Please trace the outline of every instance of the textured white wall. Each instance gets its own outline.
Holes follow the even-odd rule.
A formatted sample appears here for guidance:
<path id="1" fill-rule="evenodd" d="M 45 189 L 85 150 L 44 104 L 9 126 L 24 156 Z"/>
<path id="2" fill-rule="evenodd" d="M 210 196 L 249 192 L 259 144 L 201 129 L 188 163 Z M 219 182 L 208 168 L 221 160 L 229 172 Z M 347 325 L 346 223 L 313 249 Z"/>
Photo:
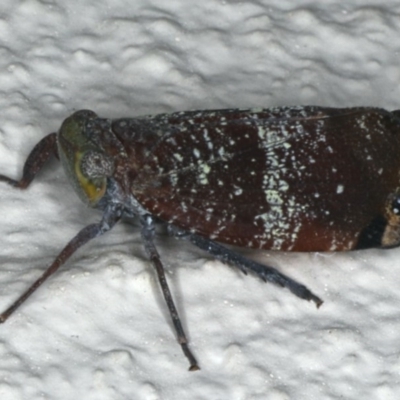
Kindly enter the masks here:
<path id="1" fill-rule="evenodd" d="M 305 283 L 326 301 L 320 310 L 284 291 L 240 274 L 187 245 L 162 236 L 159 242 L 172 288 L 195 353 L 203 370 L 191 374 L 176 340 L 155 279 L 142 250 L 137 228 L 121 224 L 112 232 L 84 248 L 0 328 L 0 399 L 5 400 L 32 399 L 246 399 L 399 399 L 400 309 L 399 250 L 354 252 L 350 254 L 280 254 L 246 251 L 250 256 L 273 265 Z M 305 104 L 336 106 L 372 105 L 392 109 L 399 106 L 400 4 L 396 1 L 323 1 L 221 1 L 149 0 L 79 1 L 1 0 L 0 13 L 0 172 L 17 177 L 32 146 L 44 135 L 57 129 L 63 119 L 75 109 L 90 108 L 102 116 L 117 117 L 190 109 Z M 99 214 L 84 207 L 72 192 L 55 161 L 25 193 L 0 184 L 0 308 L 6 308 L 46 267 L 65 243 L 84 225 L 99 219 Z"/>

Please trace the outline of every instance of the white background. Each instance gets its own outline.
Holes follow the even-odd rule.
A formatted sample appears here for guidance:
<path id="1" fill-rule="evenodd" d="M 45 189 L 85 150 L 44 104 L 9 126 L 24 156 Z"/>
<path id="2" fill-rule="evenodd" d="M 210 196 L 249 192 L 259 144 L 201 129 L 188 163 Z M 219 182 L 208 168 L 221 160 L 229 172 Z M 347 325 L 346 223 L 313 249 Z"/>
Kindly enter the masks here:
<path id="1" fill-rule="evenodd" d="M 158 242 L 184 325 L 202 369 L 191 373 L 176 339 L 152 269 L 142 249 L 137 227 L 121 224 L 111 232 L 83 248 L 0 328 L 0 396 L 1 400 L 38 399 L 193 399 L 222 400 L 398 399 L 400 367 L 400 250 L 375 250 L 338 254 L 284 254 L 244 251 L 247 255 L 275 267 L 300 280 L 326 301 L 320 310 L 285 291 L 224 266 L 189 245 L 161 235 Z M 398 1 L 337 1 L 261 0 L 246 1 L 128 0 L 101 1 L 1 0 L 0 11 L 0 172 L 18 178 L 28 152 L 44 135 L 57 130 L 62 120 L 75 110 L 86 107 L 105 117 L 134 116 L 189 109 L 310 104 L 332 106 L 372 105 L 394 110 L 400 103 L 400 5 Z M 98 212 L 86 209 L 73 192 L 60 168 L 54 160 L 25 193 L 0 183 L 0 309 L 9 306 L 40 274 L 70 238 L 84 226 L 100 218 Z"/>

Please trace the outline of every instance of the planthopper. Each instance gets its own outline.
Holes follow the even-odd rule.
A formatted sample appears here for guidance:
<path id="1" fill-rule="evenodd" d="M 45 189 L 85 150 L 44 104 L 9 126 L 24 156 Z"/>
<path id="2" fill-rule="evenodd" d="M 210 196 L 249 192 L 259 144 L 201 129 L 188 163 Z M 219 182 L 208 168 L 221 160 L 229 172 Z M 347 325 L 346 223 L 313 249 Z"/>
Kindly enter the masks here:
<path id="1" fill-rule="evenodd" d="M 155 223 L 165 223 L 171 236 L 191 242 L 224 263 L 236 267 L 244 273 L 250 272 L 264 280 L 286 288 L 301 299 L 312 301 L 319 307 L 323 301 L 307 288 L 274 268 L 248 259 L 224 244 L 265 250 L 310 252 L 341 251 L 379 247 L 384 248 L 396 246 L 400 243 L 400 191 L 399 186 L 400 112 L 373 108 L 326 108 L 310 106 L 306 107 L 281 107 L 266 109 L 235 109 L 180 112 L 133 118 L 105 119 L 88 110 L 77 111 L 63 122 L 58 132 L 47 135 L 34 148 L 26 160 L 20 181 L 1 175 L 0 180 L 20 189 L 26 189 L 50 157 L 56 156 L 60 161 L 73 188 L 86 205 L 98 209 L 102 214 L 100 222 L 84 227 L 65 247 L 40 277 L 0 315 L 0 322 L 4 322 L 25 300 L 77 250 L 90 240 L 107 232 L 124 216 L 138 216 L 144 248 L 155 269 L 180 345 L 190 364 L 190 370 L 199 370 L 199 365 L 191 351 L 169 288 L 160 256 L 154 244 Z"/>

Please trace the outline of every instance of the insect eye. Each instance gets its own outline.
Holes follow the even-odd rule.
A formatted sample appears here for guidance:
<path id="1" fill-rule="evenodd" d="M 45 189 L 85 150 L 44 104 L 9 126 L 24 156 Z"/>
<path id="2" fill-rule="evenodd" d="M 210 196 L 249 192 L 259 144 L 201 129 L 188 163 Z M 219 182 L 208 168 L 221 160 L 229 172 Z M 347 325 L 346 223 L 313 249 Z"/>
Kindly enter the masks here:
<path id="1" fill-rule="evenodd" d="M 392 202 L 391 209 L 392 207 L 392 212 L 396 215 L 400 215 L 400 197 L 396 197 Z"/>
<path id="2" fill-rule="evenodd" d="M 86 178 L 91 179 L 102 178 L 107 177 L 112 175 L 114 167 L 111 157 L 109 157 L 102 153 L 94 151 L 87 151 L 83 156 L 81 160 L 80 167 L 82 173 Z"/>

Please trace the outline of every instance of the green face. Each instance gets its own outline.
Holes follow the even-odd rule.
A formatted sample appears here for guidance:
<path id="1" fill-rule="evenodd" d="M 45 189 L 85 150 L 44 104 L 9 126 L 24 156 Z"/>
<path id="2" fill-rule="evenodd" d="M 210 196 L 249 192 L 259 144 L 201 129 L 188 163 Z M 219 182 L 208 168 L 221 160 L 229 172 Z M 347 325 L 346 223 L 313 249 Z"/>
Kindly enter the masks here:
<path id="1" fill-rule="evenodd" d="M 59 156 L 65 171 L 75 190 L 81 199 L 91 207 L 95 207 L 106 192 L 107 178 L 113 174 L 114 167 L 112 158 L 105 153 L 94 141 L 90 140 L 90 137 L 87 126 L 91 121 L 99 117 L 93 112 L 88 110 L 80 110 L 73 114 L 64 121 L 58 133 L 57 138 Z"/>

